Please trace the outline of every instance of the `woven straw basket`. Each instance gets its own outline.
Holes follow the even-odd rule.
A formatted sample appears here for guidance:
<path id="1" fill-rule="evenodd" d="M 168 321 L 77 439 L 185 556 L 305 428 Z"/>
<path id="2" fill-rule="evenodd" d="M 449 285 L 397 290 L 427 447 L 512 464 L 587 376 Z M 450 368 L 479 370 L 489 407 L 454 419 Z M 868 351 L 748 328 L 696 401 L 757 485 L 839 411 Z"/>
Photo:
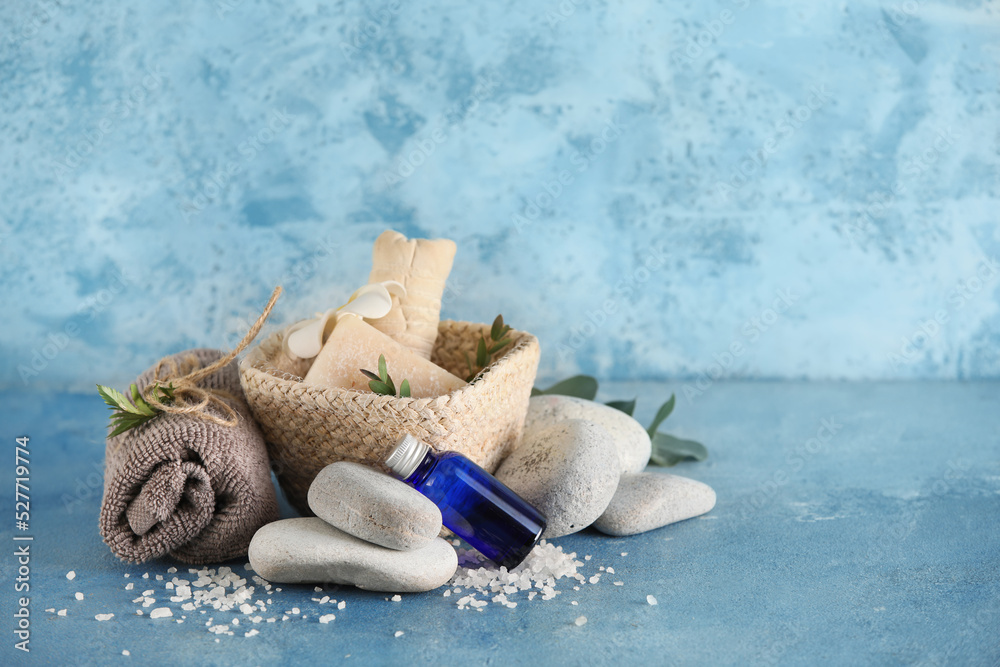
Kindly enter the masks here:
<path id="1" fill-rule="evenodd" d="M 269 454 L 282 488 L 292 505 L 306 516 L 311 514 L 307 504 L 307 490 L 320 469 L 333 462 L 343 460 L 377 465 L 386 471 L 383 462 L 401 435 L 408 432 L 438 449 L 460 452 L 491 472 L 517 444 L 521 435 L 540 356 L 538 340 L 529 333 L 510 330 L 511 346 L 472 383 L 443 396 L 432 398 L 401 398 L 339 388 L 323 388 L 301 382 L 312 361 L 292 361 L 282 352 L 283 330 L 271 335 L 248 353 L 240 363 L 241 382 L 249 405 L 266 438 Z M 441 321 L 431 360 L 459 377 L 467 376 L 466 352 L 474 359 L 477 344 L 482 334 L 489 338 L 490 325 L 446 320 Z"/>

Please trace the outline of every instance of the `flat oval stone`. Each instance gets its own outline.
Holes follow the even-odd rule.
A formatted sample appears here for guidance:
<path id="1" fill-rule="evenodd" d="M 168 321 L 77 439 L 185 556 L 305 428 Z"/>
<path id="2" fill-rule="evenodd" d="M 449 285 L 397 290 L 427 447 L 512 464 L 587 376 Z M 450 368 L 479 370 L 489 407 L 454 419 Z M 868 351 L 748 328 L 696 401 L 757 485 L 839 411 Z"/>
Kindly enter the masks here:
<path id="1" fill-rule="evenodd" d="M 358 463 L 341 461 L 330 464 L 321 470 L 308 490 L 308 505 L 316 515 L 328 523 L 351 535 L 384 547 L 400 550 L 411 550 L 425 546 L 437 537 L 442 527 L 442 516 L 438 507 L 428 498 L 406 484 L 373 468 Z"/>
<path id="2" fill-rule="evenodd" d="M 547 427 L 526 432 L 519 447 L 502 462 L 495 476 L 543 513 L 547 519 L 547 526 L 542 537 L 552 538 L 574 533 L 588 526 L 602 514 L 613 497 L 620 476 L 617 449 L 606 430 L 594 422 L 567 418 Z"/>
<path id="3" fill-rule="evenodd" d="M 595 528 L 609 535 L 620 536 L 637 534 L 704 514 L 711 510 L 716 504 L 716 494 L 711 487 L 701 482 L 676 475 L 655 473 L 623 474 L 613 498 L 605 511 L 594 524 Z"/>
<path id="4" fill-rule="evenodd" d="M 271 582 L 284 583 L 319 583 L 350 584 L 366 590 L 390 592 L 419 592 L 432 590 L 448 582 L 457 569 L 457 554 L 453 547 L 441 538 L 436 538 L 424 547 L 408 551 L 390 549 L 366 542 L 336 528 L 317 517 L 280 520 L 263 526 L 254 536 L 249 547 L 249 560 L 256 573 Z"/>
<path id="5" fill-rule="evenodd" d="M 597 423 L 610 434 L 617 448 L 622 473 L 640 472 L 646 467 L 651 453 L 651 443 L 649 435 L 638 421 L 621 411 L 596 402 L 569 396 L 551 395 L 542 395 L 531 398 L 525 424 L 525 431 L 544 428 L 565 419 L 583 419 Z"/>

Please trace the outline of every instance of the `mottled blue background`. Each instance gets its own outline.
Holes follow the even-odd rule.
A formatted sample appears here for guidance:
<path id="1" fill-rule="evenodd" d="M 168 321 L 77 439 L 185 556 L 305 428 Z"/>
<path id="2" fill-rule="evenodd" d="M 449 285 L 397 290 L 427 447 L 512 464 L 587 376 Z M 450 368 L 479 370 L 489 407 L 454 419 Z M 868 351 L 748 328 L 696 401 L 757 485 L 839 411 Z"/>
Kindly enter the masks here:
<path id="1" fill-rule="evenodd" d="M 459 248 L 444 311 L 446 317 L 488 321 L 497 313 L 541 337 L 541 382 L 581 371 L 606 379 L 679 378 L 703 389 L 718 377 L 847 379 L 1000 377 L 1000 271 L 983 261 L 999 258 L 1000 14 L 989 2 L 598 2 L 362 4 L 236 0 L 123 3 L 29 0 L 0 6 L 0 267 L 5 295 L 0 323 L 1 386 L 91 390 L 95 381 L 123 385 L 159 356 L 188 347 L 233 345 L 277 282 L 286 285 L 274 325 L 335 305 L 368 278 L 371 241 L 388 226 L 413 236 L 454 238 Z"/>

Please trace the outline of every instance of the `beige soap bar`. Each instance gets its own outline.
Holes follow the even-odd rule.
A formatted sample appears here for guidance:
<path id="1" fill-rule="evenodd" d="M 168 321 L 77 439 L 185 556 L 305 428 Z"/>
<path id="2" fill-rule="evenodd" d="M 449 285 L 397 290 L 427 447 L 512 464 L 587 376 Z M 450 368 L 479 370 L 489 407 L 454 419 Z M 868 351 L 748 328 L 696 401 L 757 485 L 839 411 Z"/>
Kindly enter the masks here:
<path id="1" fill-rule="evenodd" d="M 370 391 L 368 385 L 369 379 L 359 371 L 364 368 L 378 374 L 378 359 L 380 355 L 385 355 L 388 373 L 398 390 L 404 379 L 408 380 L 411 390 L 411 397 L 418 398 L 434 397 L 446 394 L 467 384 L 466 382 L 413 352 L 356 316 L 347 315 L 340 318 L 305 377 L 304 382 L 319 386 L 340 387 L 361 391 Z"/>
<path id="2" fill-rule="evenodd" d="M 405 287 L 406 293 L 402 298 L 392 296 L 393 307 L 386 316 L 369 321 L 373 326 L 425 359 L 429 360 L 437 334 L 443 293 L 452 267 L 456 249 L 455 243 L 447 239 L 407 239 L 402 233 L 387 230 L 378 237 L 373 246 L 373 263 L 368 282 L 397 281 Z"/>

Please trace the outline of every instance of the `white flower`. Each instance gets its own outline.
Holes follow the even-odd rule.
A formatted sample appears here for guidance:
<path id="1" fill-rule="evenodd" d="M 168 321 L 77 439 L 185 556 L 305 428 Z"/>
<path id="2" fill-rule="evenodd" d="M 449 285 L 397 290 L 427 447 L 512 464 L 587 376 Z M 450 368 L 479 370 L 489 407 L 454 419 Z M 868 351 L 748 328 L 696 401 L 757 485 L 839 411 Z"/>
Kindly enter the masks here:
<path id="1" fill-rule="evenodd" d="M 392 306 L 392 296 L 402 297 L 406 295 L 405 287 L 397 281 L 385 281 L 378 283 L 368 284 L 356 290 L 345 304 L 337 308 L 328 310 L 324 313 L 317 313 L 314 318 L 298 322 L 289 327 L 284 343 L 284 352 L 293 358 L 306 359 L 316 357 L 341 316 L 350 314 L 368 319 L 378 319 L 388 314 Z"/>

